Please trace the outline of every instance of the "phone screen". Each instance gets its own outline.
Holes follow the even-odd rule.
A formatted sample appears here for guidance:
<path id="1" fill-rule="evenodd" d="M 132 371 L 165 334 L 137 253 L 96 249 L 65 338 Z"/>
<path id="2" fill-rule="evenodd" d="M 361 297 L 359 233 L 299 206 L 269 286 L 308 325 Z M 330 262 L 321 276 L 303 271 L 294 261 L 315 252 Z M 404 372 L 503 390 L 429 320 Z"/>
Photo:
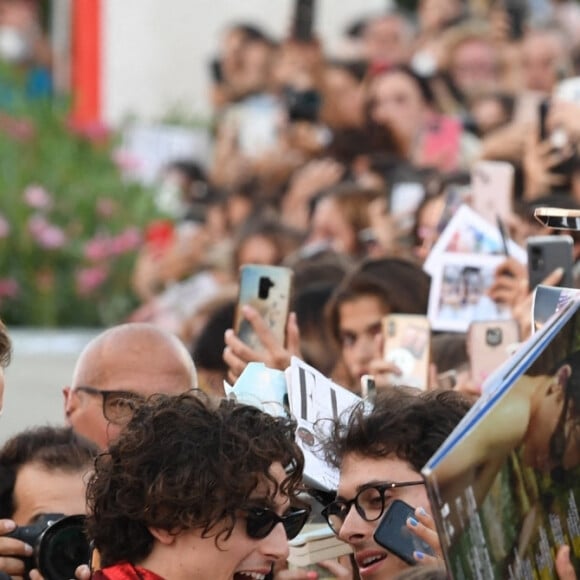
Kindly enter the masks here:
<path id="1" fill-rule="evenodd" d="M 417 551 L 425 554 L 434 555 L 434 552 L 428 544 L 419 538 L 407 527 L 406 523 L 409 517 L 414 517 L 414 507 L 401 500 L 393 500 L 388 508 L 374 534 L 374 540 L 380 545 L 411 565 L 415 565 L 417 563 L 412 554 Z"/>

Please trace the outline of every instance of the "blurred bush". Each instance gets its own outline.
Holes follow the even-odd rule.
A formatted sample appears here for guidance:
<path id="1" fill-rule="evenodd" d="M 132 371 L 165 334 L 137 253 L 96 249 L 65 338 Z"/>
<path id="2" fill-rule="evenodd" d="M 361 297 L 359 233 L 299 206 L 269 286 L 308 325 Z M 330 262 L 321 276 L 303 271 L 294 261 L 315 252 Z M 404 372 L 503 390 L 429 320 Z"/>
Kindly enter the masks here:
<path id="1" fill-rule="evenodd" d="M 68 121 L 68 108 L 65 103 L 44 100 L 30 101 L 21 100 L 0 111 L 0 316 L 10 325 L 59 326 L 100 326 L 119 322 L 137 304 L 130 288 L 130 277 L 143 226 L 156 216 L 151 193 L 137 184 L 124 181 L 113 157 L 115 138 L 102 126 L 77 128 Z"/>

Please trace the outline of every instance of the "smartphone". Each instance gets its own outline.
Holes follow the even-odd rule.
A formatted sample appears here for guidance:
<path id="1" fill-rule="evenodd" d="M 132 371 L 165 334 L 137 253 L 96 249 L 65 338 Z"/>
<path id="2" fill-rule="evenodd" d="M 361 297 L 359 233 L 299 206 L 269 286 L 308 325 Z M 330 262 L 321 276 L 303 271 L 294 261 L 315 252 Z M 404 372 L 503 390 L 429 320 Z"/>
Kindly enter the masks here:
<path id="1" fill-rule="evenodd" d="M 361 378 L 361 396 L 373 402 L 376 395 L 376 385 L 375 380 L 372 375 L 364 374 Z"/>
<path id="2" fill-rule="evenodd" d="M 248 264 L 240 267 L 239 292 L 234 324 L 234 329 L 238 337 L 246 344 L 252 348 L 259 351 L 264 349 L 252 326 L 243 315 L 242 308 L 245 304 L 251 306 L 258 311 L 275 337 L 281 344 L 285 344 L 285 332 L 288 315 L 292 289 L 293 271 L 285 267 L 254 264 Z"/>
<path id="3" fill-rule="evenodd" d="M 502 243 L 503 252 L 506 257 L 510 256 L 509 246 L 508 243 L 510 238 L 506 227 L 504 222 L 501 217 L 497 216 L 497 225 L 500 235 Z"/>
<path id="4" fill-rule="evenodd" d="M 442 171 L 453 171 L 458 168 L 460 149 L 460 140 L 463 129 L 460 121 L 453 117 L 440 115 L 431 120 L 426 126 L 426 130 L 423 136 L 421 146 L 421 156 L 423 165 L 432 166 Z"/>
<path id="5" fill-rule="evenodd" d="M 553 150 L 563 149 L 568 142 L 568 137 L 566 132 L 562 127 L 558 127 L 549 132 L 546 123 L 550 108 L 550 101 L 546 99 L 539 104 L 538 120 L 539 126 L 539 138 L 540 142 L 550 139 L 549 140 Z M 568 169 L 565 165 L 564 170 Z"/>
<path id="6" fill-rule="evenodd" d="M 470 324 L 467 336 L 467 350 L 469 355 L 471 370 L 471 375 L 476 385 L 480 386 L 491 373 L 510 357 L 512 346 L 520 341 L 519 326 L 515 320 L 504 320 L 502 321 L 475 321 Z"/>
<path id="7" fill-rule="evenodd" d="M 538 131 L 539 141 L 541 142 L 545 141 L 548 137 L 548 132 L 546 124 L 546 120 L 549 112 L 550 106 L 550 102 L 548 99 L 544 99 L 539 103 L 538 108 L 538 125 L 539 129 Z"/>
<path id="8" fill-rule="evenodd" d="M 308 42 L 312 40 L 313 38 L 315 7 L 315 0 L 295 0 L 294 13 L 292 27 L 292 38 L 299 41 Z"/>
<path id="9" fill-rule="evenodd" d="M 534 212 L 535 219 L 543 225 L 550 228 L 567 230 L 580 231 L 580 210 L 572 210 L 560 208 L 544 207 L 542 208 L 536 208 Z"/>
<path id="10" fill-rule="evenodd" d="M 431 547 L 425 542 L 413 534 L 406 524 L 409 517 L 414 517 L 415 508 L 401 500 L 395 499 L 390 504 L 379 524 L 374 534 L 374 540 L 380 545 L 410 565 L 414 565 L 418 563 L 413 556 L 413 552 L 418 551 L 433 556 L 435 555 Z"/>
<path id="11" fill-rule="evenodd" d="M 562 287 L 573 287 L 573 240 L 571 236 L 563 235 L 558 236 L 533 236 L 528 238 L 527 243 L 529 287 L 531 291 L 547 277 L 551 272 L 560 267 L 564 269 L 563 277 L 558 285 Z"/>
<path id="12" fill-rule="evenodd" d="M 522 38 L 525 31 L 525 27 L 528 15 L 528 4 L 527 0 L 504 0 L 503 2 L 504 8 L 509 18 L 510 28 L 510 37 L 514 40 L 518 40 Z"/>
<path id="13" fill-rule="evenodd" d="M 403 231 L 412 228 L 414 224 L 416 211 L 424 199 L 426 194 L 424 185 L 419 182 L 395 182 L 390 189 L 389 201 L 390 213 L 394 216 L 396 216 L 399 227 Z"/>
<path id="14" fill-rule="evenodd" d="M 427 316 L 404 314 L 392 314 L 382 318 L 382 329 L 384 340 L 384 348 L 383 355 L 384 359 L 395 364 L 401 371 L 402 375 L 392 375 L 390 379 L 391 384 L 415 387 L 424 390 L 428 387 L 430 356 L 430 338 L 431 330 Z"/>
<path id="15" fill-rule="evenodd" d="M 209 66 L 209 70 L 211 79 L 214 84 L 221 84 L 224 82 L 224 78 L 223 71 L 220 59 L 216 57 L 210 60 Z"/>
<path id="16" fill-rule="evenodd" d="M 474 164 L 471 173 L 471 204 L 473 209 L 491 223 L 496 224 L 498 217 L 503 220 L 507 220 L 512 212 L 513 194 L 514 170 L 513 165 L 507 162 L 495 161 L 479 161 Z"/>

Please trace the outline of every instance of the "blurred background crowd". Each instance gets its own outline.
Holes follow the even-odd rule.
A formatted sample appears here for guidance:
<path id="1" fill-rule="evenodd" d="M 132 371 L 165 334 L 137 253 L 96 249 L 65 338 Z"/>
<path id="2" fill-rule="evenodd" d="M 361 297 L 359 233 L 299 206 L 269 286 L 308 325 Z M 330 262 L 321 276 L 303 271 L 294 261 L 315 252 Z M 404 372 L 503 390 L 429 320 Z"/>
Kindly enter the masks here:
<path id="1" fill-rule="evenodd" d="M 460 188 L 468 200 L 473 164 L 480 160 L 507 161 L 515 168 L 508 235 L 523 247 L 528 236 L 548 232 L 532 219 L 533 208 L 546 205 L 580 209 L 580 83 L 563 92 L 561 81 L 580 76 L 580 5 L 571 0 L 426 0 L 383 3 L 381 9 L 363 10 L 343 28 L 331 51 L 321 33 L 321 2 L 295 2 L 281 36 L 249 18 L 229 22 L 213 40 L 204 88 L 211 110 L 207 156 L 180 147 L 148 181 L 134 179 L 139 158 L 119 133 L 91 119 L 83 73 L 91 58 L 71 63 L 74 75 L 63 74 L 47 4 L 31 0 L 0 0 L 0 315 L 9 326 L 97 326 L 129 321 L 150 321 L 178 335 L 191 350 L 205 388 L 218 391 L 232 367 L 223 360 L 224 331 L 232 326 L 240 265 L 252 263 L 290 266 L 295 274 L 292 310 L 296 312 L 302 357 L 346 385 L 356 385 L 367 364 L 348 359 L 355 342 L 327 318 L 337 286 L 372 260 L 385 291 L 381 312 L 426 313 L 430 280 L 421 268 L 440 232 L 450 194 Z M 529 288 L 515 283 L 527 275 L 525 267 L 508 260 L 490 291 L 491 298 L 511 308 L 524 336 L 530 331 L 525 305 Z M 440 352 L 464 360 L 464 340 L 460 335 L 441 337 Z M 438 360 L 440 372 L 457 366 L 456 362 Z M 83 26 L 81 15 L 72 14 L 77 26 Z M 155 92 L 157 86 L 142 86 L 142 92 Z M 165 121 L 179 128 L 179 118 Z"/>

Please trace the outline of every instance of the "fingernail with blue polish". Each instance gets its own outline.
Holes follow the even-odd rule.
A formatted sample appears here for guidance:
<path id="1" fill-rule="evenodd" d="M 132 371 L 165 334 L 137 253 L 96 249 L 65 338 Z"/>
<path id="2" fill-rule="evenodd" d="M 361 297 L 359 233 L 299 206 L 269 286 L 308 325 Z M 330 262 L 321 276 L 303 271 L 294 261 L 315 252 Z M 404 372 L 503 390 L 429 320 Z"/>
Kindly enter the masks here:
<path id="1" fill-rule="evenodd" d="M 418 510 L 419 514 L 422 516 L 427 516 L 427 513 L 423 507 L 420 507 Z"/>
<path id="2" fill-rule="evenodd" d="M 408 520 L 411 526 L 416 527 L 418 524 L 417 520 L 415 518 L 411 517 L 409 517 Z"/>
<path id="3" fill-rule="evenodd" d="M 418 560 L 423 560 L 425 555 L 421 552 L 419 551 L 415 551 L 414 553 L 414 557 Z"/>

